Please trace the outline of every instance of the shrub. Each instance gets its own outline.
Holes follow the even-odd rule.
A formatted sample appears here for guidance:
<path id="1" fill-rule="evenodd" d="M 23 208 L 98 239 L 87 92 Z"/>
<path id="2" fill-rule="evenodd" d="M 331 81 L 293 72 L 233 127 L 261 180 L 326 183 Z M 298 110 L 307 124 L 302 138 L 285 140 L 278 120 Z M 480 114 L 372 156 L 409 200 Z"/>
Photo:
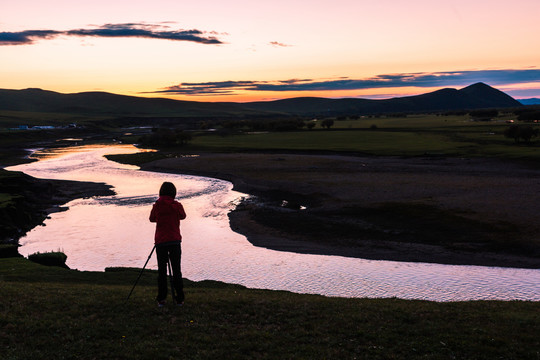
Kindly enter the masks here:
<path id="1" fill-rule="evenodd" d="M 529 143 L 532 137 L 535 137 L 539 135 L 539 129 L 533 129 L 533 127 L 529 125 L 512 125 L 504 131 L 504 136 L 508 138 L 513 138 L 517 144 L 521 138 L 527 143 Z"/>
<path id="2" fill-rule="evenodd" d="M 18 252 L 18 245 L 16 244 L 0 244 L 0 258 L 16 257 L 20 257 L 21 256 Z"/>
<path id="3" fill-rule="evenodd" d="M 497 117 L 499 111 L 495 110 L 474 110 L 469 113 L 469 114 L 473 119 L 478 120 L 489 120 L 495 117 Z"/>
<path id="4" fill-rule="evenodd" d="M 312 121 L 311 121 L 306 124 L 306 126 L 308 130 L 312 130 L 315 126 L 316 124 L 316 120 Z"/>
<path id="5" fill-rule="evenodd" d="M 28 256 L 28 259 L 39 264 L 49 266 L 56 266 L 64 268 L 70 268 L 66 264 L 67 256 L 62 252 L 53 252 L 41 253 L 37 252 Z"/>
<path id="6" fill-rule="evenodd" d="M 143 136 L 139 139 L 139 143 L 144 146 L 151 147 L 166 147 L 183 146 L 192 140 L 192 135 L 188 133 L 181 130 L 169 129 L 159 128 L 161 129 L 152 129 L 152 133 Z"/>
<path id="7" fill-rule="evenodd" d="M 324 119 L 323 121 L 322 119 L 321 126 L 324 128 L 330 129 L 334 124 L 334 120 L 332 119 Z"/>
<path id="8" fill-rule="evenodd" d="M 527 111 L 524 111 L 519 114 L 517 119 L 520 121 L 536 121 L 540 120 L 540 110 L 531 110 Z"/>

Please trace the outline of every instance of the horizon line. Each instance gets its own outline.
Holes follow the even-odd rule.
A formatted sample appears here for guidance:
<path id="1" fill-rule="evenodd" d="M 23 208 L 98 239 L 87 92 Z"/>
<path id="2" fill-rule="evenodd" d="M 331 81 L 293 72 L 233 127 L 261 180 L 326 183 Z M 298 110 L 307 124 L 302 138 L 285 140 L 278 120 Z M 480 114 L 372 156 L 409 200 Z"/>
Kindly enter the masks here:
<path id="1" fill-rule="evenodd" d="M 384 100 L 421 95 L 430 93 L 446 89 L 460 90 L 476 84 L 484 84 L 502 92 L 516 100 L 540 99 L 540 95 L 532 96 L 513 96 L 499 89 L 484 82 L 480 81 L 461 87 L 436 87 L 432 91 L 403 94 L 392 94 L 348 96 L 308 96 L 304 95 L 263 98 L 257 100 L 237 101 L 214 100 L 204 101 L 205 100 L 179 99 L 174 97 L 160 96 L 145 96 L 139 94 L 146 94 L 163 95 L 168 93 L 145 92 L 127 93 L 121 93 L 103 90 L 87 90 L 75 92 L 64 92 L 53 90 L 45 89 L 38 87 L 30 87 L 18 89 L 14 89 L 0 88 L 2 90 L 20 91 L 33 90 L 51 92 L 66 95 L 71 95 L 87 93 L 104 93 L 121 96 L 126 96 L 150 99 L 164 99 L 176 101 L 191 101 L 196 102 L 221 103 L 238 103 L 261 102 L 267 102 L 291 99 L 300 98 L 321 98 L 337 100 L 344 99 Z M 192 95 L 189 97 L 211 97 L 208 95 Z M 241 96 L 239 95 L 228 95 L 231 96 Z"/>

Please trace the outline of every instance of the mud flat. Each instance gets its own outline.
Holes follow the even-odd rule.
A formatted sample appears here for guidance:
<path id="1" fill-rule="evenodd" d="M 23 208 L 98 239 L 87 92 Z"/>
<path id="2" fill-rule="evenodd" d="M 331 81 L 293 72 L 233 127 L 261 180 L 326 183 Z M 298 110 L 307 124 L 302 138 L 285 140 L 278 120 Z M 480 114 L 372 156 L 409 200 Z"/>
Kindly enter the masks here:
<path id="1" fill-rule="evenodd" d="M 256 199 L 248 199 L 229 215 L 233 230 L 245 235 L 254 245 L 273 249 L 305 253 L 328 254 L 372 259 L 511 267 L 540 268 L 540 223 L 536 220 L 540 210 L 537 194 L 540 183 L 540 170 L 527 165 L 491 159 L 370 157 L 331 155 L 266 154 L 202 154 L 198 156 L 169 158 L 150 162 L 141 167 L 145 170 L 191 174 L 215 177 L 233 182 L 236 190 L 255 195 Z"/>

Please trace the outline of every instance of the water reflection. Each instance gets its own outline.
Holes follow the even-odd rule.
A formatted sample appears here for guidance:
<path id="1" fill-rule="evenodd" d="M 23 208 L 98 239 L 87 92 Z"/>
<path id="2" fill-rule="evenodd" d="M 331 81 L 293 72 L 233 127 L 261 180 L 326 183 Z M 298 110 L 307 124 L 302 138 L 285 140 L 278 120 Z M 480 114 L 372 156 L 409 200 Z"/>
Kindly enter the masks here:
<path id="1" fill-rule="evenodd" d="M 41 151 L 35 154 L 41 161 L 10 168 L 36 177 L 103 182 L 113 185 L 117 195 L 111 196 L 76 200 L 69 203 L 69 211 L 52 214 L 44 227 L 37 227 L 21 240 L 21 254 L 26 255 L 39 251 L 63 250 L 68 256 L 68 265 L 79 270 L 102 270 L 106 267 L 117 266 L 142 267 L 152 247 L 154 225 L 148 222 L 148 215 L 162 181 L 172 181 L 177 187 L 180 198 L 189 216 L 182 224 L 183 244 L 183 275 L 192 280 L 209 279 L 241 284 L 249 287 L 285 290 L 334 296 L 363 297 L 393 297 L 442 301 L 478 299 L 515 299 L 540 301 L 540 270 L 513 269 L 364 260 L 333 256 L 306 255 L 275 251 L 254 247 L 241 235 L 234 233 L 230 228 L 227 215 L 234 201 L 246 195 L 233 191 L 230 183 L 215 179 L 140 171 L 137 167 L 118 164 L 104 159 L 103 154 L 136 152 L 140 150 L 130 145 L 77 147 Z M 154 258 L 149 264 L 149 268 L 157 268 Z"/>

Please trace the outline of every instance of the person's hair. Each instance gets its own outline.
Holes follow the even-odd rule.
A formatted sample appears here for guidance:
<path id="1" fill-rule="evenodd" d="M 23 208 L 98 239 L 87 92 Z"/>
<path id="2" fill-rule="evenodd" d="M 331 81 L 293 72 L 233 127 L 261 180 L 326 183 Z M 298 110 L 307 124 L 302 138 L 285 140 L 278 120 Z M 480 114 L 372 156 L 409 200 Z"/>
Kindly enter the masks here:
<path id="1" fill-rule="evenodd" d="M 175 198 L 176 194 L 176 188 L 174 184 L 170 182 L 164 182 L 161 187 L 159 192 L 159 196 L 169 196 L 173 198 Z"/>

